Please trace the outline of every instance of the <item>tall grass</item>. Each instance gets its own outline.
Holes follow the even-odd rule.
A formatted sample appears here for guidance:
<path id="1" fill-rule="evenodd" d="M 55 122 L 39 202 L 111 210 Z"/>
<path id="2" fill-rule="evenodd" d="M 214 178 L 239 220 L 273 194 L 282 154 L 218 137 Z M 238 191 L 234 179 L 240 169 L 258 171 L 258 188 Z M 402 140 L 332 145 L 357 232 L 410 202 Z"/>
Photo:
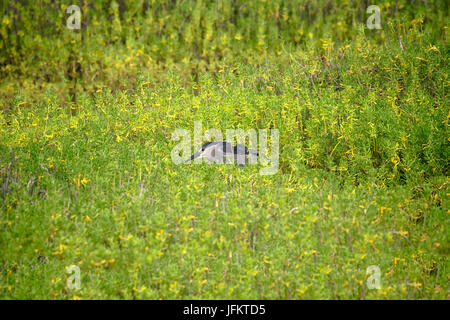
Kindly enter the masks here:
<path id="1" fill-rule="evenodd" d="M 66 7 L 51 1 L 2 3 L 0 70 L 2 76 L 0 106 L 0 296 L 7 299 L 28 298 L 62 299 L 131 298 L 358 299 L 448 299 L 448 177 L 449 141 L 447 16 L 448 4 L 444 1 L 379 1 L 383 30 L 366 29 L 365 3 L 342 1 L 197 1 L 119 2 L 84 1 L 81 31 L 65 29 Z M 193 131 L 194 121 L 202 121 L 203 128 L 279 129 L 280 135 L 280 167 L 277 175 L 261 176 L 257 167 L 174 165 L 169 154 L 177 142 L 170 137 L 177 127 Z M 82 279 L 80 291 L 67 289 L 67 266 L 79 265 Z M 381 269 L 381 289 L 368 289 L 366 269 L 373 264 Z"/>

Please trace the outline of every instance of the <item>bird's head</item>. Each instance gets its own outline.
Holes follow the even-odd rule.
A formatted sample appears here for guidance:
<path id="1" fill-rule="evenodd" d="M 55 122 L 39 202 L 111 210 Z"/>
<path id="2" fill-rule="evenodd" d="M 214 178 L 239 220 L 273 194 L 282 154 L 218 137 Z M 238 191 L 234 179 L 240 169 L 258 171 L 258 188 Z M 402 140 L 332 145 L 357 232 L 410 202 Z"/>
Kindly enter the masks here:
<path id="1" fill-rule="evenodd" d="M 216 151 L 215 148 L 215 144 L 212 142 L 208 142 L 204 144 L 203 144 L 201 148 L 196 152 L 188 159 L 185 161 L 186 163 L 193 160 L 197 158 L 206 158 L 211 161 L 215 158 Z"/>

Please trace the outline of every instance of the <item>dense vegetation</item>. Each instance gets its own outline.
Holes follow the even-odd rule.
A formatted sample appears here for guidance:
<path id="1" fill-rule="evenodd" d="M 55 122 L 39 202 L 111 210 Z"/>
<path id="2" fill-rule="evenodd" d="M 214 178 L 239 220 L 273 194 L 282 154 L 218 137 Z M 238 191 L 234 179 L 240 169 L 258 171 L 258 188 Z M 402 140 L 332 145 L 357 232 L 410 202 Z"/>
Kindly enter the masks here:
<path id="1" fill-rule="evenodd" d="M 190 0 L 150 1 L 80 1 L 81 29 L 72 30 L 66 27 L 68 1 L 1 1 L 0 37 L 0 297 L 8 299 L 147 298 L 346 299 L 448 299 L 449 273 L 449 156 L 448 1 L 379 1 L 382 30 L 366 27 L 368 1 L 293 1 L 222 1 Z M 171 161 L 172 133 L 179 127 L 193 132 L 194 121 L 201 121 L 204 128 L 279 129 L 280 161 L 276 175 L 260 176 L 258 166 L 176 165 Z M 81 290 L 68 290 L 66 269 L 72 264 L 81 267 Z M 366 269 L 373 264 L 381 269 L 381 289 L 368 289 Z"/>

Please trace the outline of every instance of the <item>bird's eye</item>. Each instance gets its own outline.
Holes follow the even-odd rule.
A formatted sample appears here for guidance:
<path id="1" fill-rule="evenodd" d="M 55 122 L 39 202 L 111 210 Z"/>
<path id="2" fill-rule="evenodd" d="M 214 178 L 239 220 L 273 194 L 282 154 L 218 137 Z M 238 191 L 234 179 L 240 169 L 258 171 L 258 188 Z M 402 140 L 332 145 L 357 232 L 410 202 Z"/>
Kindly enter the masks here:
<path id="1" fill-rule="evenodd" d="M 202 148 L 202 151 L 206 150 L 204 149 L 206 148 Z"/>

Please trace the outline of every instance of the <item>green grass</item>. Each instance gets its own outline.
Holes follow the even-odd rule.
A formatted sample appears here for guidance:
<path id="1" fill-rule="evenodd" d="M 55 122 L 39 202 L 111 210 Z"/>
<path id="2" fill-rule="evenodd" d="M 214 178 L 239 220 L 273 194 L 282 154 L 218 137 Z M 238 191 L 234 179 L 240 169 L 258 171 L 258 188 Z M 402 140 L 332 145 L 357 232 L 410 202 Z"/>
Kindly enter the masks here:
<path id="1" fill-rule="evenodd" d="M 10 126 L 3 126 L 2 169 L 2 229 L 1 237 L 3 261 L 1 296 L 7 298 L 275 298 L 447 298 L 448 268 L 448 177 L 438 175 L 413 183 L 393 183 L 388 187 L 377 175 L 351 179 L 348 173 L 335 173 L 324 168 L 315 169 L 303 164 L 293 147 L 283 143 L 288 129 L 281 128 L 280 172 L 272 176 L 261 176 L 257 167 L 246 167 L 199 165 L 174 165 L 169 154 L 176 142 L 170 140 L 170 133 L 180 126 L 192 130 L 190 117 L 204 119 L 204 128 L 233 126 L 239 120 L 245 123 L 264 116 L 264 109 L 251 102 L 261 96 L 263 101 L 277 100 L 276 104 L 290 103 L 289 97 L 272 95 L 270 89 L 260 93 L 243 89 L 236 80 L 227 90 L 232 94 L 225 95 L 216 85 L 204 85 L 199 97 L 175 86 L 157 91 L 141 88 L 134 93 L 100 93 L 83 101 L 75 116 L 59 108 L 50 94 L 40 109 L 16 107 L 10 115 Z M 73 264 L 81 266 L 82 286 L 80 291 L 67 291 L 65 268 Z M 365 271 L 370 264 L 379 266 L 382 272 L 380 290 L 367 290 Z M 226 112 L 239 98 L 248 102 L 255 112 L 232 117 Z M 199 103 L 195 113 L 186 111 L 186 106 L 192 106 L 206 98 L 210 103 Z M 322 111 L 331 107 L 326 104 L 315 106 Z M 40 263 L 39 256 L 49 257 L 47 262 Z M 218 117 L 228 119 L 221 126 Z M 390 159 L 383 159 L 388 167 Z"/>
<path id="2" fill-rule="evenodd" d="M 217 21 L 210 40 L 201 42 L 208 29 L 207 19 L 217 8 L 199 4 L 184 33 L 199 29 L 190 42 L 178 35 L 171 45 L 165 43 L 191 2 L 176 9 L 165 3 L 153 15 L 139 11 L 129 25 L 125 23 L 133 10 L 125 11 L 117 42 L 107 46 L 92 43 L 104 39 L 99 30 L 109 29 L 99 10 L 89 18 L 98 20 L 98 38 L 89 27 L 82 33 L 46 33 L 42 24 L 42 41 L 26 41 L 13 49 L 18 54 L 28 46 L 37 46 L 38 57 L 34 60 L 9 61 L 7 49 L 0 47 L 3 77 L 0 88 L 0 299 L 449 299 L 449 136 L 447 27 L 442 25 L 441 3 L 419 4 L 415 12 L 402 1 L 397 9 L 385 2 L 380 6 L 392 14 L 382 31 L 369 31 L 358 20 L 360 9 L 349 10 L 350 1 L 341 1 L 327 10 L 309 5 L 311 23 L 303 25 L 305 37 L 299 35 L 295 20 L 260 22 L 280 11 L 293 18 L 293 9 L 280 0 L 242 13 L 236 23 Z M 280 162 L 277 174 L 262 176 L 258 166 L 173 164 L 170 153 L 178 142 L 170 139 L 177 128 L 188 129 L 193 135 L 194 121 L 202 121 L 203 129 L 278 129 L 280 133 Z M 133 34 L 137 24 L 150 25 L 166 12 L 172 13 L 156 38 Z M 72 265 L 80 266 L 81 290 L 68 290 L 66 269 Z M 368 289 L 366 269 L 373 265 L 380 267 L 381 289 Z M 50 79 L 40 72 L 79 61 L 82 73 L 51 72 Z M 65 46 L 55 47 L 57 42 L 78 38 L 82 42 L 75 62 Z M 263 47 L 254 36 L 251 41 L 220 41 L 222 36 L 253 35 L 256 29 L 267 42 Z M 345 16 L 337 33 L 330 33 L 341 14 Z M 39 22 L 23 19 L 25 30 Z M 102 53 L 102 67 L 91 60 Z M 146 48 L 137 57 L 135 50 L 141 45 Z M 197 52 L 198 56 L 184 59 L 188 52 Z M 3 22 L 1 32 L 13 27 Z M 156 45 L 156 51 L 144 45 L 148 42 Z M 62 12 L 58 14 L 51 22 L 62 20 Z M 111 15 L 120 20 L 117 7 Z M 225 17 L 234 17 L 231 8 Z M 259 17 L 253 25 L 252 15 Z"/>

